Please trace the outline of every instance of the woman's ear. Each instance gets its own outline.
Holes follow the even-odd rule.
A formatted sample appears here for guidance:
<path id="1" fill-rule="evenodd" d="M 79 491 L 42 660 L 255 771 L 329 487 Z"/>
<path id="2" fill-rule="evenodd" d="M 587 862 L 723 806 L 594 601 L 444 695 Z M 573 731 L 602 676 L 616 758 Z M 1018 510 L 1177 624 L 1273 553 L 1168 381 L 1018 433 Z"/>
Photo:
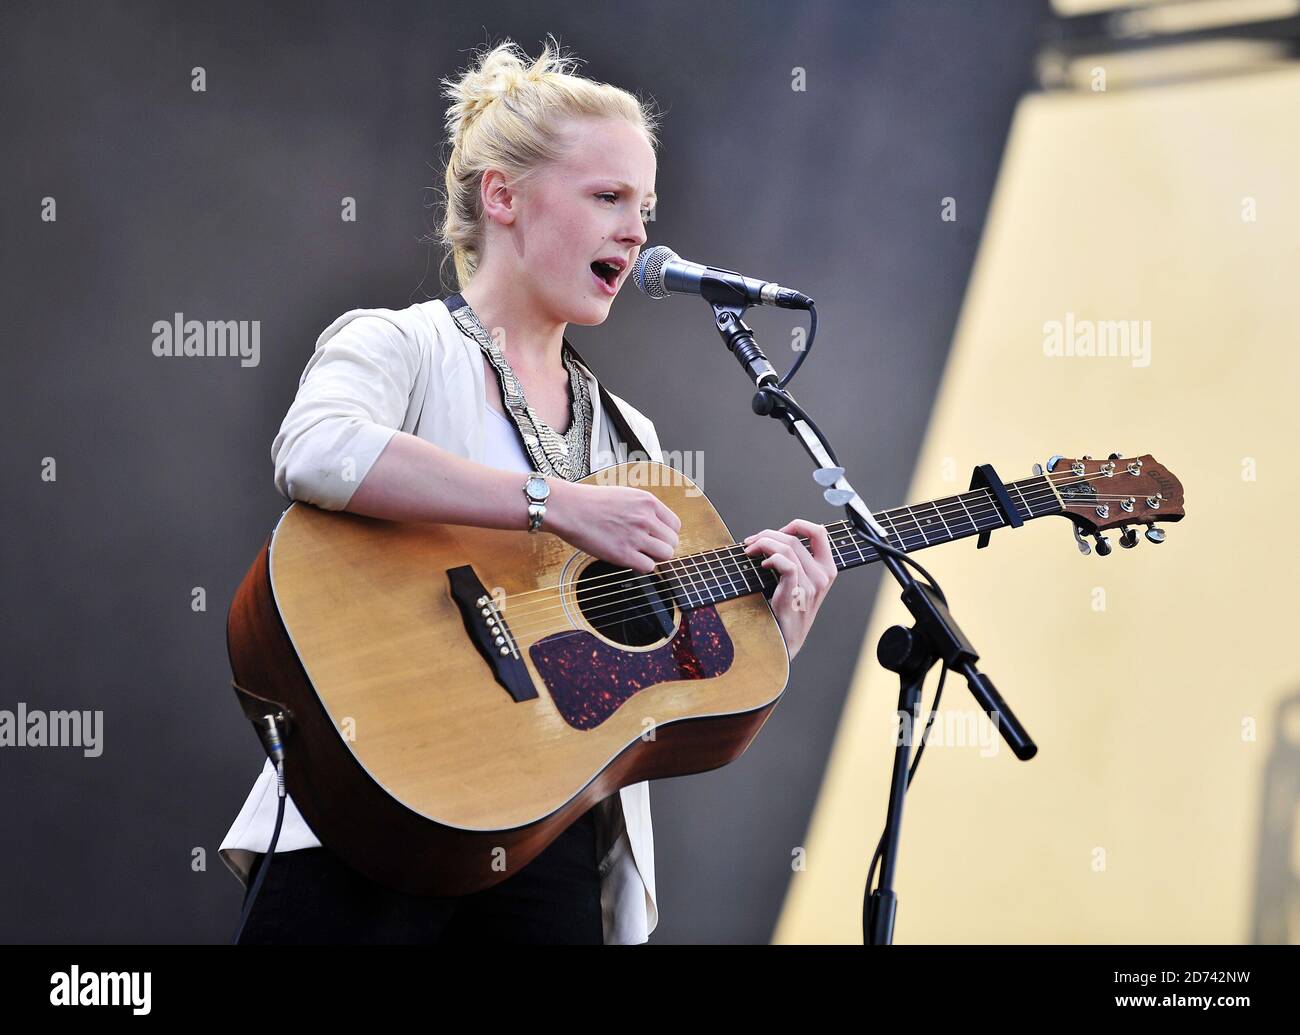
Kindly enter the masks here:
<path id="1" fill-rule="evenodd" d="M 486 218 L 507 226 L 515 220 L 518 206 L 518 194 L 507 181 L 503 173 L 496 169 L 488 169 L 483 175 L 480 187 L 481 205 Z"/>

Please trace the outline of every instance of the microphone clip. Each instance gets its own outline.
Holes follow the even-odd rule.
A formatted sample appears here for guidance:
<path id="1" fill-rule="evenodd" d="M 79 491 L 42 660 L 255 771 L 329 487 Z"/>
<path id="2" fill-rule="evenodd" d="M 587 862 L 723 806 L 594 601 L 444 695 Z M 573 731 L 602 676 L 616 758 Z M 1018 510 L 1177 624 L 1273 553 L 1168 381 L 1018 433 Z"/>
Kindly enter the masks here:
<path id="1" fill-rule="evenodd" d="M 726 346 L 741 364 L 755 384 L 761 388 L 769 383 L 776 384 L 779 380 L 779 376 L 754 339 L 752 329 L 746 325 L 741 317 L 749 306 L 743 301 L 731 304 L 711 300 L 710 305 L 714 312 L 715 325 Z"/>

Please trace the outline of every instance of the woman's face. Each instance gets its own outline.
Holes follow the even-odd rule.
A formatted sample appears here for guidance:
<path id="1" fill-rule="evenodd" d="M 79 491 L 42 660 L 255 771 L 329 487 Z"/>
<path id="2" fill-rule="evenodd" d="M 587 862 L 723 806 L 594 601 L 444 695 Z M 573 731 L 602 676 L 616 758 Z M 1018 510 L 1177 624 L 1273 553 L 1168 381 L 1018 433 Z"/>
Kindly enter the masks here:
<path id="1" fill-rule="evenodd" d="M 561 159 L 538 170 L 522 187 L 515 246 L 521 273 L 539 309 L 561 322 L 596 326 L 607 318 L 612 301 L 627 279 L 646 237 L 644 218 L 654 205 L 655 155 L 642 130 L 626 120 L 614 118 L 583 118 L 570 120 L 562 135 L 569 145 Z M 617 274 L 601 280 L 591 266 L 600 259 L 623 263 Z"/>

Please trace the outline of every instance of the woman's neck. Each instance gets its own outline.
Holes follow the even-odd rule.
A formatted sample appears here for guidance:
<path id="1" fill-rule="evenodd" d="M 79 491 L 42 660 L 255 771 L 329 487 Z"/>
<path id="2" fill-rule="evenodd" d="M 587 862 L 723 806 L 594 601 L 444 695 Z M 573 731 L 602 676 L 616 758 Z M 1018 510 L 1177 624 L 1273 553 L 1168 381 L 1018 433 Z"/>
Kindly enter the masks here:
<path id="1" fill-rule="evenodd" d="M 490 271 L 480 269 L 461 293 L 490 335 L 494 337 L 514 369 L 545 375 L 562 372 L 564 368 L 561 354 L 565 324 L 539 313 L 535 301 L 520 290 L 517 278 L 513 283 L 491 275 Z"/>

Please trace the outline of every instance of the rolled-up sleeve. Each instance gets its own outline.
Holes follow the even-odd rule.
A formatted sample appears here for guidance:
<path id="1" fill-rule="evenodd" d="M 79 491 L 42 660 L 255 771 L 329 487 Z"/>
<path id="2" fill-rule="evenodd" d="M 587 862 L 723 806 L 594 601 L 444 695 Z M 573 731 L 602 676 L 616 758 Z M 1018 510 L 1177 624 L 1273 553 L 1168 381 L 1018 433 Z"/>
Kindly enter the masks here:
<path id="1" fill-rule="evenodd" d="M 419 372 L 423 347 L 417 336 L 393 317 L 374 310 L 357 310 L 344 314 L 322 333 L 302 375 L 297 393 L 271 446 L 276 488 L 286 497 L 331 510 L 343 510 L 381 453 L 404 423 Z"/>

